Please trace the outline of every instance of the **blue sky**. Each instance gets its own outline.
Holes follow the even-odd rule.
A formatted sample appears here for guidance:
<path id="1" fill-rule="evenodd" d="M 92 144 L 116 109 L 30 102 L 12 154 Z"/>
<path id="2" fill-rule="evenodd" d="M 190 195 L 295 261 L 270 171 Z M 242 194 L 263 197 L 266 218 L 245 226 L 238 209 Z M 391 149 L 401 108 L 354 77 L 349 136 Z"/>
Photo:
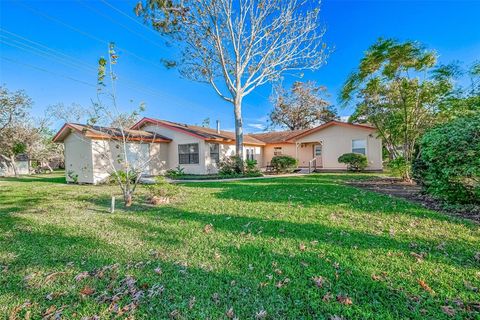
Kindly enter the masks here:
<path id="1" fill-rule="evenodd" d="M 125 110 L 132 109 L 142 102 L 146 104 L 146 116 L 188 123 L 201 123 L 203 118 L 210 118 L 212 124 L 218 119 L 226 130 L 234 127 L 232 106 L 220 99 L 208 85 L 193 82 L 181 78 L 176 70 L 167 70 L 161 66 L 160 59 L 168 55 L 173 49 L 166 46 L 160 36 L 139 23 L 131 10 L 137 1 L 98 0 L 46 1 L 1 0 L 0 5 L 0 82 L 12 90 L 25 89 L 35 102 L 31 112 L 36 116 L 40 116 L 48 105 L 60 102 L 67 104 L 76 103 L 89 107 L 96 94 L 96 66 L 98 58 L 106 55 L 108 42 L 113 41 L 117 44 L 120 57 L 117 69 L 119 80 L 119 101 Z M 349 73 L 354 70 L 366 49 L 379 37 L 391 37 L 403 40 L 417 40 L 437 51 L 442 63 L 458 60 L 468 63 L 480 58 L 480 1 L 353 1 L 325 0 L 322 5 L 322 20 L 327 29 L 325 40 L 329 46 L 335 48 L 326 65 L 318 71 L 305 73 L 303 80 L 313 80 L 328 87 L 332 104 L 336 104 L 338 92 Z M 271 93 L 271 85 L 265 85 L 246 98 L 243 109 L 246 132 L 258 131 L 265 123 L 266 117 L 272 106 L 268 98 Z M 349 108 L 339 110 L 340 115 L 348 115 L 353 111 Z M 286 77 L 283 84 L 288 85 L 299 79 Z M 52 53 L 55 49 L 55 59 Z"/>

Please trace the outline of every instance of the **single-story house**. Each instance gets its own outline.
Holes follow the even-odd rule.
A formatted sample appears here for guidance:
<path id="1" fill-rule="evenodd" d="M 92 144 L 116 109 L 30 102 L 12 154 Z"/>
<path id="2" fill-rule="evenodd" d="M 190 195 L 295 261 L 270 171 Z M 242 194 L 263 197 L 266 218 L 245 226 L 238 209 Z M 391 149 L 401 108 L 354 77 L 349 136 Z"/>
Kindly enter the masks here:
<path id="1" fill-rule="evenodd" d="M 218 164 L 222 159 L 235 154 L 235 132 L 221 130 L 217 121 L 217 129 L 148 118 L 144 118 L 125 132 L 128 144 L 127 157 L 131 163 L 141 165 L 145 174 L 152 175 L 162 174 L 167 170 L 180 166 L 187 174 L 209 174 L 218 172 Z M 344 153 L 354 152 L 366 155 L 368 160 L 368 170 L 382 170 L 382 141 L 377 136 L 374 128 L 367 125 L 352 124 L 336 121 L 331 121 L 314 128 L 305 130 L 273 132 L 256 134 L 248 134 L 244 136 L 244 158 L 256 160 L 260 167 L 266 167 L 274 155 L 289 155 L 299 160 L 299 167 L 308 167 L 312 165 L 319 169 L 328 170 L 343 170 L 347 167 L 336 160 Z M 118 129 L 68 123 L 63 126 L 54 138 L 54 142 L 63 142 L 65 146 L 65 166 L 67 181 L 77 181 L 81 183 L 98 183 L 103 181 L 111 174 L 113 165 L 117 169 L 121 169 L 117 160 L 123 157 L 119 142 L 123 136 Z"/>

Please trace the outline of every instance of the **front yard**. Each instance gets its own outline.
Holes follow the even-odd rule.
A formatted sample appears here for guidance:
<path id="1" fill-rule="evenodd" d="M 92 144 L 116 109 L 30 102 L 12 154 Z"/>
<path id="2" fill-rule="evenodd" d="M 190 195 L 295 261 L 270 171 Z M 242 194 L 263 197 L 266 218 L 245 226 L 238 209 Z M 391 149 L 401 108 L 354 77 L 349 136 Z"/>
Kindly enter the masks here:
<path id="1" fill-rule="evenodd" d="M 61 317 L 67 319 L 108 319 L 116 316 L 133 318 L 216 319 L 223 318 L 256 319 L 423 319 L 478 318 L 480 313 L 480 232 L 478 225 L 465 220 L 454 219 L 401 200 L 344 185 L 344 181 L 363 176 L 347 174 L 320 174 L 297 177 L 225 182 L 207 182 L 183 185 L 183 194 L 177 202 L 161 207 L 136 205 L 127 210 L 121 207 L 113 214 L 108 213 L 111 194 L 117 192 L 116 187 L 67 185 L 59 175 L 0 180 L 0 314 L 12 319 Z"/>

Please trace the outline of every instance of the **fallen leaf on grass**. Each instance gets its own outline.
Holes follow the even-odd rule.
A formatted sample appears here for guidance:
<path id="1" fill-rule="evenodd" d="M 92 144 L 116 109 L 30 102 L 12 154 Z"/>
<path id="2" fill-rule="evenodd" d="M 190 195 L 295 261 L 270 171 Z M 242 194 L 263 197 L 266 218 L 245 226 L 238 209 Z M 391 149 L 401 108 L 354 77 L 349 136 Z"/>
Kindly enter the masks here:
<path id="1" fill-rule="evenodd" d="M 189 309 L 192 309 L 194 306 L 196 301 L 196 297 L 194 296 L 192 296 L 189 301 Z"/>
<path id="2" fill-rule="evenodd" d="M 232 307 L 228 310 L 227 310 L 225 314 L 227 318 L 232 319 L 235 317 L 233 309 L 233 307 Z"/>
<path id="3" fill-rule="evenodd" d="M 338 294 L 336 298 L 338 302 L 344 305 L 352 305 L 352 299 L 347 296 L 339 295 Z"/>
<path id="4" fill-rule="evenodd" d="M 301 243 L 299 246 L 299 250 L 301 251 L 305 251 L 306 249 L 306 248 L 305 244 Z"/>
<path id="5" fill-rule="evenodd" d="M 259 320 L 260 319 L 265 319 L 267 317 L 267 313 L 266 311 L 262 309 L 261 311 L 260 309 L 260 311 L 256 313 L 255 318 L 255 319 Z"/>
<path id="6" fill-rule="evenodd" d="M 474 259 L 478 262 L 480 262 L 480 252 L 476 252 L 474 256 Z"/>
<path id="7" fill-rule="evenodd" d="M 326 302 L 330 302 L 330 301 L 333 297 L 331 293 L 329 292 L 328 292 L 323 296 L 322 301 Z"/>
<path id="8" fill-rule="evenodd" d="M 423 252 L 419 254 L 414 252 L 410 252 L 410 255 L 418 260 L 416 261 L 418 262 L 422 262 L 424 259 L 426 255 L 426 253 L 423 253 Z"/>
<path id="9" fill-rule="evenodd" d="M 474 286 L 468 281 L 464 281 L 464 284 L 465 288 L 466 288 L 471 291 L 478 292 L 479 290 L 479 288 Z"/>
<path id="10" fill-rule="evenodd" d="M 456 313 L 455 309 L 454 309 L 450 306 L 442 306 L 441 308 L 444 313 L 450 316 L 454 316 Z"/>
<path id="11" fill-rule="evenodd" d="M 92 295 L 95 291 L 91 287 L 87 286 L 86 286 L 79 292 L 83 295 L 87 295 L 85 296 Z"/>
<path id="12" fill-rule="evenodd" d="M 178 319 L 180 316 L 180 312 L 176 309 L 172 311 L 169 315 L 171 319 Z"/>
<path id="13" fill-rule="evenodd" d="M 418 282 L 421 287 L 426 291 L 432 294 L 436 293 L 429 287 L 429 286 L 426 282 L 420 279 L 419 278 Z"/>
<path id="14" fill-rule="evenodd" d="M 55 280 L 55 278 L 61 275 L 66 274 L 66 272 L 56 272 L 49 274 L 45 279 L 45 283 L 47 283 L 51 281 Z"/>
<path id="15" fill-rule="evenodd" d="M 212 301 L 216 304 L 218 304 L 220 302 L 219 295 L 218 293 L 214 293 L 212 296 Z"/>
<path id="16" fill-rule="evenodd" d="M 206 232 L 207 234 L 212 232 L 213 230 L 213 226 L 212 224 L 208 224 L 206 226 L 205 224 L 203 231 L 204 229 L 205 234 Z"/>
<path id="17" fill-rule="evenodd" d="M 316 287 L 321 288 L 322 288 L 325 282 L 324 278 L 320 276 L 316 276 L 318 277 L 312 277 L 312 279 Z"/>
<path id="18" fill-rule="evenodd" d="M 75 276 L 74 280 L 78 282 L 88 277 L 89 277 L 89 273 L 86 271 L 80 273 Z"/>
<path id="19" fill-rule="evenodd" d="M 290 279 L 289 278 L 285 278 L 285 279 L 276 283 L 276 287 L 279 288 L 280 288 L 289 283 L 290 281 Z"/>
<path id="20" fill-rule="evenodd" d="M 154 271 L 156 274 L 161 275 L 162 274 L 162 270 L 159 266 L 158 268 L 155 268 Z"/>
<path id="21" fill-rule="evenodd" d="M 381 276 L 373 274 L 371 276 L 372 280 L 376 281 L 380 281 L 381 280 Z"/>

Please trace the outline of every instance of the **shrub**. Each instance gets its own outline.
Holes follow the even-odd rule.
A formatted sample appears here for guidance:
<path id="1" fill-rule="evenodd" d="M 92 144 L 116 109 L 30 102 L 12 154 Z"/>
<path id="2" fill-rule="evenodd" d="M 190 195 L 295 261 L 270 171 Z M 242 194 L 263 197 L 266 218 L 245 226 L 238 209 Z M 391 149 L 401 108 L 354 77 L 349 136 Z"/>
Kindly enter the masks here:
<path id="1" fill-rule="evenodd" d="M 170 169 L 166 171 L 165 176 L 172 178 L 176 178 L 181 177 L 185 175 L 184 168 L 179 165 L 174 169 Z"/>
<path id="2" fill-rule="evenodd" d="M 296 168 L 297 166 L 297 160 L 294 158 L 290 156 L 284 155 L 280 156 L 274 156 L 271 161 L 271 164 L 273 168 L 277 173 L 280 172 L 289 172 Z"/>
<path id="3" fill-rule="evenodd" d="M 246 159 L 244 169 L 245 167 L 245 176 L 252 177 L 262 176 L 262 174 L 257 166 L 257 161 L 255 160 L 247 160 Z"/>
<path id="4" fill-rule="evenodd" d="M 399 157 L 388 161 L 387 166 L 390 170 L 392 174 L 392 175 L 397 176 L 404 178 L 411 176 L 409 174 L 411 170 L 411 164 L 407 162 L 405 158 L 403 157 Z"/>
<path id="5" fill-rule="evenodd" d="M 347 164 L 347 169 L 350 171 L 360 171 L 364 170 L 367 166 L 367 159 L 364 155 L 356 153 L 347 153 L 342 155 L 338 158 L 338 162 L 341 163 Z"/>
<path id="6" fill-rule="evenodd" d="M 76 174 L 73 170 L 69 170 L 68 172 L 67 170 L 67 175 L 73 182 L 73 183 L 77 184 L 78 182 L 78 174 Z"/>
<path id="7" fill-rule="evenodd" d="M 233 176 L 241 175 L 242 174 L 242 170 L 243 162 L 241 158 L 237 156 L 229 156 L 231 157 L 227 157 L 219 163 L 219 173 L 220 175 Z"/>
<path id="8" fill-rule="evenodd" d="M 179 188 L 177 185 L 170 183 L 167 182 L 164 177 L 158 175 L 155 179 L 155 184 L 145 185 L 145 187 L 148 191 L 151 197 L 169 197 L 167 198 L 175 197 L 179 192 Z"/>
<path id="9" fill-rule="evenodd" d="M 458 118 L 448 123 L 440 125 L 428 131 L 422 138 L 420 142 L 420 158 L 418 164 L 414 166 L 414 175 L 424 187 L 425 191 L 433 195 L 450 202 L 480 204 L 480 114 L 470 117 Z"/>

